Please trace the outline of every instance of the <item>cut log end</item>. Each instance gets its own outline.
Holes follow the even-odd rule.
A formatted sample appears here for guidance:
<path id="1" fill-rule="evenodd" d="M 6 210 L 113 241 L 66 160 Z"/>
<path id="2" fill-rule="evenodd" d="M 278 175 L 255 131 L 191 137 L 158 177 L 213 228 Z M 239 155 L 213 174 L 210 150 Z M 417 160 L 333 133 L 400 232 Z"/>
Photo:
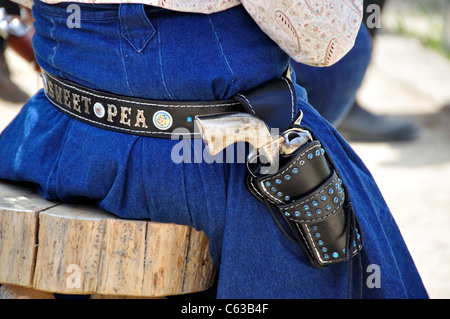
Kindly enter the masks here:
<path id="1" fill-rule="evenodd" d="M 30 189 L 11 187 L 0 181 L 0 283 L 9 284 L 51 293 L 72 294 L 83 294 L 137 297 L 156 297 L 189 293 L 207 290 L 213 285 L 215 270 L 209 251 L 209 240 L 204 234 L 187 226 L 152 222 L 147 221 L 122 219 L 92 206 L 73 205 L 45 201 Z"/>

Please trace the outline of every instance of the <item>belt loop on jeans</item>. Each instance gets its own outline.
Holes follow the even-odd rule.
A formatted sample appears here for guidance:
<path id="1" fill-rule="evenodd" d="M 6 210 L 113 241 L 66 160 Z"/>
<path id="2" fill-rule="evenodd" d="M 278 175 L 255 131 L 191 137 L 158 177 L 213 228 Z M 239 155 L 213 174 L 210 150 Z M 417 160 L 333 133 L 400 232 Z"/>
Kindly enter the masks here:
<path id="1" fill-rule="evenodd" d="M 41 74 L 45 94 L 48 100 L 57 108 L 70 116 L 88 124 L 114 131 L 136 135 L 166 138 L 183 137 L 201 138 L 200 134 L 196 128 L 194 119 L 196 115 L 207 115 L 224 113 L 245 112 L 244 106 L 235 100 L 211 101 L 161 101 L 122 96 L 87 88 L 67 80 L 59 78 L 42 70 Z"/>

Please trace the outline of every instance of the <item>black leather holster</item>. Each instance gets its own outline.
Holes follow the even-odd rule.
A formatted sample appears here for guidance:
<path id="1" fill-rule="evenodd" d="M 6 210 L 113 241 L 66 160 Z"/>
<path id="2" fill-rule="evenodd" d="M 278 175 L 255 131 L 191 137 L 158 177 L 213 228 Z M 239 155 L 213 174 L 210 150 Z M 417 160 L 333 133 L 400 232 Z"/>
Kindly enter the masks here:
<path id="1" fill-rule="evenodd" d="M 304 250 L 312 265 L 319 268 L 344 261 L 355 255 L 362 248 L 362 239 L 359 226 L 346 188 L 341 178 L 329 160 L 325 150 L 317 139 L 301 147 L 294 155 L 281 159 L 284 163 L 276 173 L 267 175 L 258 173 L 260 167 L 252 171 L 247 178 L 247 187 L 255 197 L 268 205 L 274 212 L 279 212 L 297 241 Z"/>
<path id="2" fill-rule="evenodd" d="M 287 155 L 280 155 L 278 170 L 269 174 L 263 173 L 264 163 L 248 163 L 249 171 L 246 182 L 249 190 L 256 198 L 265 203 L 284 232 L 292 239 L 300 244 L 312 265 L 319 268 L 345 261 L 357 254 L 362 247 L 363 242 L 360 229 L 347 188 L 333 162 L 323 145 L 308 128 L 294 124 L 290 120 L 289 123 L 277 124 L 283 131 L 294 128 L 310 133 L 310 140 L 298 148 L 294 153 Z M 268 108 L 263 95 L 271 95 L 275 102 L 274 95 L 270 93 L 270 85 L 265 85 L 261 92 L 254 90 L 249 94 L 242 94 L 241 103 L 246 104 L 258 116 L 258 104 L 264 103 L 264 110 Z M 294 98 L 291 87 L 287 87 L 276 103 L 278 108 L 288 114 L 291 102 Z M 289 83 L 284 80 L 276 82 L 276 92 L 282 92 L 281 86 L 284 82 Z M 266 112 L 260 117 L 267 122 L 271 120 L 264 117 Z"/>

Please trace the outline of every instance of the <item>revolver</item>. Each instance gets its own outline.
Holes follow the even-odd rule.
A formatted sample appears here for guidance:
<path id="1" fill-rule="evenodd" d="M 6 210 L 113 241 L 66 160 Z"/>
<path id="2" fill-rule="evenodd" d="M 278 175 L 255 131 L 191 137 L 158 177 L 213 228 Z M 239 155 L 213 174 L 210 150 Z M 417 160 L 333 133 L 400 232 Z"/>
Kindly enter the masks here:
<path id="1" fill-rule="evenodd" d="M 263 120 L 247 113 L 240 112 L 236 113 L 220 114 L 202 116 L 196 116 L 195 121 L 207 149 L 212 156 L 216 155 L 230 145 L 240 142 L 244 142 L 250 145 L 250 153 L 247 160 L 249 164 L 259 157 L 262 163 L 269 164 L 271 168 L 276 170 L 278 168 L 280 155 L 286 156 L 295 152 L 299 147 L 312 140 L 312 137 L 309 131 L 300 128 L 300 124 L 302 117 L 302 111 L 293 126 L 285 131 L 280 135 L 278 129 L 270 129 Z M 265 172 L 269 173 L 268 167 L 265 167 Z"/>
<path id="2" fill-rule="evenodd" d="M 362 246 L 362 235 L 347 190 L 331 159 L 318 139 L 307 129 L 300 125 L 303 115 L 300 110 L 298 117 L 292 125 L 280 134 L 267 126 L 264 121 L 248 113 L 237 113 L 197 116 L 195 120 L 207 149 L 214 156 L 233 143 L 245 142 L 252 146 L 247 157 L 247 167 L 249 173 L 246 178 L 246 185 L 251 194 L 266 205 L 277 225 L 286 236 L 301 246 L 311 265 L 318 268 L 323 268 L 335 263 L 343 262 L 358 254 Z M 280 222 L 280 214 L 285 223 L 284 228 Z M 256 160 L 257 164 L 250 166 Z"/>

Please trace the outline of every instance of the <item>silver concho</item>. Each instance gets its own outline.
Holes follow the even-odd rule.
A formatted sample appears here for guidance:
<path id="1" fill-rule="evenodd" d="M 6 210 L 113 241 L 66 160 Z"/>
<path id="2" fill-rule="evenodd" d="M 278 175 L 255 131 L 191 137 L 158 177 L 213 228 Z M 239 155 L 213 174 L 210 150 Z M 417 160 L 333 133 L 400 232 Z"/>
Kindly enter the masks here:
<path id="1" fill-rule="evenodd" d="M 99 118 L 103 118 L 105 114 L 105 109 L 103 105 L 101 103 L 97 102 L 93 105 L 93 107 L 95 115 Z"/>
<path id="2" fill-rule="evenodd" d="M 173 119 L 170 113 L 166 111 L 162 110 L 160 110 L 155 113 L 153 117 L 153 123 L 157 128 L 161 130 L 165 130 L 169 129 L 172 125 L 173 123 Z"/>

